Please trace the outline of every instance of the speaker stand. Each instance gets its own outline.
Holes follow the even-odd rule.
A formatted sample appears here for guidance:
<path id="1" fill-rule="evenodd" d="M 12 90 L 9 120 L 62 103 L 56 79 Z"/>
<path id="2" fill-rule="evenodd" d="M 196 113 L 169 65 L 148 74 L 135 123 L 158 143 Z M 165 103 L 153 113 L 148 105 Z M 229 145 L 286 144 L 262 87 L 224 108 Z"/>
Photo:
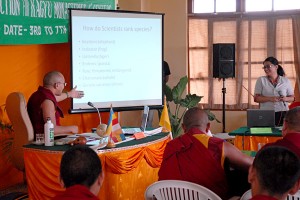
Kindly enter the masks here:
<path id="1" fill-rule="evenodd" d="M 225 126 L 225 97 L 226 91 L 225 82 L 225 78 L 223 78 L 223 86 L 222 90 L 223 98 L 222 113 L 222 119 L 223 127 L 223 131 L 221 132 L 226 133 Z"/>

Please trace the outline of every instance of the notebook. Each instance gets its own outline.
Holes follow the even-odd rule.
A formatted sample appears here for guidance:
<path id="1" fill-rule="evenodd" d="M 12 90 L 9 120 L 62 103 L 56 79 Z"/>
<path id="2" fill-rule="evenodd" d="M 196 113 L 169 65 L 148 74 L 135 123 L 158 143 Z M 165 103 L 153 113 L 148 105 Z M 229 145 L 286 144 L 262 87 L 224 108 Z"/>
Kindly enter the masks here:
<path id="1" fill-rule="evenodd" d="M 273 110 L 255 109 L 248 109 L 247 112 L 247 125 L 249 128 L 254 127 L 275 127 L 275 111 Z"/>
<path id="2" fill-rule="evenodd" d="M 257 134 L 257 135 L 264 134 L 272 134 L 273 132 L 272 133 L 272 128 L 270 127 L 251 127 L 250 129 L 250 133 L 254 135 Z"/>

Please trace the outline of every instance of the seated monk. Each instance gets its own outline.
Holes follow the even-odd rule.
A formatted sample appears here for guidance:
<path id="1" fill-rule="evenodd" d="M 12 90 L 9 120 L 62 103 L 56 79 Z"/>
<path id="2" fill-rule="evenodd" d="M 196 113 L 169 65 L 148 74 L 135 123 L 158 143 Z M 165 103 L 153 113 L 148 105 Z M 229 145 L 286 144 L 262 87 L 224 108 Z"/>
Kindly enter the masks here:
<path id="1" fill-rule="evenodd" d="M 249 170 L 249 175 L 248 179 L 251 184 L 251 190 L 252 196 L 251 200 L 276 200 L 295 199 L 299 199 L 292 197 L 287 198 L 288 194 L 295 194 L 299 190 L 300 184 L 300 162 L 298 156 L 294 153 L 286 148 L 278 146 L 268 146 L 270 147 L 265 147 L 256 154 L 253 164 Z"/>
<path id="2" fill-rule="evenodd" d="M 264 147 L 271 146 L 280 146 L 285 147 L 297 154 L 300 159 L 300 111 L 300 106 L 298 106 L 293 108 L 288 111 L 287 112 L 284 119 L 282 131 L 283 138 L 273 143 L 266 144 Z"/>
<path id="3" fill-rule="evenodd" d="M 159 180 L 182 180 L 192 182 L 203 186 L 213 191 L 223 199 L 227 199 L 230 195 L 228 183 L 224 167 L 224 160 L 228 159 L 230 167 L 242 170 L 246 173 L 254 159 L 244 154 L 231 144 L 219 138 L 211 137 L 207 134 L 209 131 L 210 125 L 207 113 L 199 108 L 195 107 L 188 110 L 184 116 L 182 125 L 184 132 L 184 134 L 174 139 L 167 144 L 163 157 L 161 167 L 158 173 L 159 177 Z"/>
<path id="4" fill-rule="evenodd" d="M 64 117 L 63 112 L 58 103 L 68 98 L 82 98 L 84 95 L 83 91 L 79 91 L 74 88 L 68 92 L 63 92 L 67 84 L 63 75 L 63 74 L 57 71 L 51 71 L 46 74 L 43 79 L 43 86 L 39 86 L 37 91 L 33 93 L 30 97 L 28 101 L 27 108 L 29 116 L 33 126 L 35 136 L 39 133 L 44 133 L 44 125 L 47 121 L 47 118 L 50 117 L 52 122 L 54 125 L 54 134 L 57 135 L 63 134 L 78 133 L 78 125 L 64 126 L 60 125 L 60 118 Z"/>

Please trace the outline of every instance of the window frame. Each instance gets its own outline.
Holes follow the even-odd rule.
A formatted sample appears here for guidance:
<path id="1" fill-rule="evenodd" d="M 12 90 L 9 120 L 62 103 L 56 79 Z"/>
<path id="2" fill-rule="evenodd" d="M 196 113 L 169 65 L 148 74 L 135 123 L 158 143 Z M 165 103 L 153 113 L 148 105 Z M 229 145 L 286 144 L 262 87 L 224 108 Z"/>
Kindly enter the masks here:
<path id="1" fill-rule="evenodd" d="M 188 0 L 188 15 L 204 15 L 202 16 L 221 14 L 230 14 L 228 15 L 237 14 L 247 14 L 254 15 L 259 14 L 263 15 L 282 14 L 299 14 L 300 8 L 299 9 L 283 10 L 274 10 L 274 0 L 272 0 L 272 7 L 271 11 L 256 11 L 246 12 L 246 7 L 245 9 L 246 4 L 245 1 L 247 0 L 236 0 L 236 12 L 223 12 L 217 13 L 219 12 L 209 13 L 193 13 L 194 1 L 195 0 Z M 216 10 L 216 4 L 215 7 L 214 10 Z M 216 3 L 216 1 L 215 0 L 215 5 Z"/>
<path id="2" fill-rule="evenodd" d="M 287 18 L 291 16 L 291 14 L 295 14 L 295 12 L 293 11 L 277 11 L 279 12 L 265 13 L 258 12 L 256 13 L 247 13 L 243 14 L 239 13 L 234 14 L 228 13 L 224 13 L 216 15 L 208 14 L 197 14 L 189 15 L 188 18 L 188 22 L 190 18 L 201 19 L 214 19 L 218 21 L 218 18 L 232 18 L 235 20 L 242 17 L 242 18 L 259 19 L 257 20 L 262 19 L 270 17 L 285 18 Z M 200 47 L 193 47 L 191 48 L 189 44 L 188 45 L 188 64 L 189 62 L 188 69 L 189 81 L 188 88 L 189 94 L 191 91 L 191 81 L 195 81 L 199 80 L 199 78 L 191 77 L 190 58 L 190 51 L 191 49 L 196 48 L 202 48 Z M 254 85 L 251 89 L 251 79 L 252 81 L 258 79 L 255 77 L 251 77 L 251 71 L 248 75 L 248 87 L 251 94 L 253 94 L 254 88 L 253 89 Z M 252 98 L 253 97 L 248 94 L 248 107 L 246 108 L 256 108 L 259 106 L 257 105 L 253 105 L 251 104 Z M 220 105 L 218 104 L 217 108 L 211 108 L 209 105 L 210 99 L 215 97 L 210 97 L 208 96 L 208 103 L 201 104 L 206 108 L 216 109 L 220 109 Z M 246 66 L 258 64 L 257 62 L 253 62 L 249 63 L 245 62 L 241 64 Z M 236 110 L 245 109 L 243 108 L 233 108 L 229 106 L 227 106 L 228 111 L 229 110 Z M 206 80 L 207 81 L 211 78 L 212 74 L 208 74 L 210 75 L 207 77 L 203 77 L 202 80 Z M 295 64 L 295 60 L 292 60 L 287 62 L 287 64 Z M 293 81 L 297 82 L 297 78 L 295 76 L 295 81 L 293 78 Z M 213 95 L 213 94 L 208 93 L 208 95 Z M 190 26 L 188 23 L 188 28 L 190 28 Z M 237 88 L 237 85 L 233 87 Z M 219 20 L 222 21 L 222 19 Z M 280 59 L 279 62 L 281 62 Z M 235 105 L 238 106 L 238 104 Z M 207 49 L 209 48 L 208 46 Z"/>

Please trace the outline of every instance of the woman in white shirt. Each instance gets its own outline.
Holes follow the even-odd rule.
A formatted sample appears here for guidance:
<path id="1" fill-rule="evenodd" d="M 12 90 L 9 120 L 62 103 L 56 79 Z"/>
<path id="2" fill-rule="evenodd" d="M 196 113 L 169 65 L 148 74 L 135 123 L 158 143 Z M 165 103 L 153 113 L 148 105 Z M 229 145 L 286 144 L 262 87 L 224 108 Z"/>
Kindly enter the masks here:
<path id="1" fill-rule="evenodd" d="M 275 110 L 275 126 L 279 126 L 283 124 L 283 119 L 285 114 L 288 109 L 288 103 L 294 101 L 294 91 L 288 78 L 285 77 L 285 73 L 283 69 L 279 64 L 277 59 L 273 57 L 267 57 L 263 63 L 263 68 L 266 74 L 266 76 L 259 77 L 256 82 L 254 94 L 254 101 L 260 104 L 260 109 L 270 109 Z"/>

